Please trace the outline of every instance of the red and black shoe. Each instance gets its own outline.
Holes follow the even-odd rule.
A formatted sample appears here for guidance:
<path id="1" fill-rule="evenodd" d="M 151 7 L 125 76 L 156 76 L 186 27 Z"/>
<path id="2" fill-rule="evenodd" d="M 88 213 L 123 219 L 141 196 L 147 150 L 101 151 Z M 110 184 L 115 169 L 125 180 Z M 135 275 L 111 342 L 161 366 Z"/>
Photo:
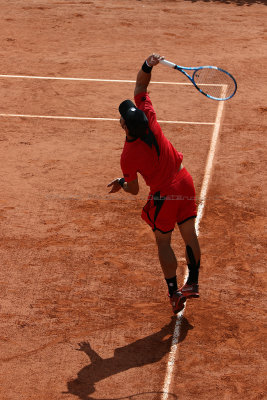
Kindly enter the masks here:
<path id="1" fill-rule="evenodd" d="M 197 283 L 191 284 L 187 284 L 187 283 L 179 289 L 179 293 L 180 291 L 184 297 L 185 295 L 186 299 L 191 298 L 199 298 L 199 287 Z"/>
<path id="2" fill-rule="evenodd" d="M 177 289 L 177 291 L 173 293 L 172 297 L 170 297 L 170 303 L 172 306 L 172 307 L 174 314 L 176 314 L 181 311 L 183 310 L 185 301 L 186 301 L 186 297 L 179 291 Z"/>

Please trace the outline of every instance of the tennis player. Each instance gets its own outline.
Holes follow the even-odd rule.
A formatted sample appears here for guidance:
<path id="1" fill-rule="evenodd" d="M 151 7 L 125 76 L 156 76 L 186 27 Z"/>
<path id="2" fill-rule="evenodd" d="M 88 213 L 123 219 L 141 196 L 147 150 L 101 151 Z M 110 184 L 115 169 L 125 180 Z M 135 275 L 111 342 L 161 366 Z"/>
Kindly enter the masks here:
<path id="1" fill-rule="evenodd" d="M 157 121 L 156 114 L 147 90 L 151 77 L 152 68 L 158 64 L 163 57 L 154 53 L 147 58 L 137 76 L 134 97 L 136 105 L 130 100 L 123 101 L 119 107 L 121 128 L 126 132 L 126 139 L 121 157 L 121 167 L 123 174 L 123 178 L 117 178 L 107 185 L 112 188 L 109 193 L 115 193 L 122 189 L 126 192 L 137 195 L 139 191 L 138 177 L 137 173 L 141 174 L 150 189 L 148 200 L 142 211 L 142 218 L 153 230 L 158 248 L 159 259 L 168 288 L 170 302 L 175 314 L 183 309 L 185 301 L 189 298 L 199 298 L 198 278 L 200 263 L 200 248 L 195 229 L 195 218 L 197 214 L 196 208 L 194 184 L 191 176 L 182 163 L 183 157 L 182 153 L 178 152 L 164 135 Z M 186 248 L 185 253 L 189 271 L 187 282 L 178 290 L 176 273 L 177 267 L 177 260 L 171 245 L 171 236 L 177 223 Z"/>

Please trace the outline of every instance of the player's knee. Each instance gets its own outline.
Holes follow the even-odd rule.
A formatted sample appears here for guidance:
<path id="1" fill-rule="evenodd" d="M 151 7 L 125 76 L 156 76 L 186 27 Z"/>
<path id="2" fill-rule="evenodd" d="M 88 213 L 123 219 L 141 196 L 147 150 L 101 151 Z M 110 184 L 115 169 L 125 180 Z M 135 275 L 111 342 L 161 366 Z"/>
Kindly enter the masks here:
<path id="1" fill-rule="evenodd" d="M 157 245 L 160 246 L 170 246 L 171 240 L 171 232 L 165 234 L 157 230 L 154 231 L 154 232 Z"/>

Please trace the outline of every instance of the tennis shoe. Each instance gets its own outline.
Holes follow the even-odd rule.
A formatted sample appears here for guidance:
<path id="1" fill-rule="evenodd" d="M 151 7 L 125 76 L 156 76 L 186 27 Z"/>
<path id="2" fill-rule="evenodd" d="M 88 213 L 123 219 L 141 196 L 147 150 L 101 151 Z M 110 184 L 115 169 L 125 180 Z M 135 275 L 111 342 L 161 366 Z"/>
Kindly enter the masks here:
<path id="1" fill-rule="evenodd" d="M 186 297 L 186 299 L 191 298 L 199 298 L 199 286 L 197 283 L 191 284 L 187 284 L 186 282 L 186 284 L 182 286 L 179 290 L 182 294 L 182 295 Z"/>
<path id="2" fill-rule="evenodd" d="M 183 310 L 184 306 L 184 302 L 186 301 L 186 297 L 179 291 L 177 289 L 177 291 L 173 293 L 173 294 L 170 298 L 170 303 L 172 307 L 174 314 L 176 314 L 182 310 Z"/>

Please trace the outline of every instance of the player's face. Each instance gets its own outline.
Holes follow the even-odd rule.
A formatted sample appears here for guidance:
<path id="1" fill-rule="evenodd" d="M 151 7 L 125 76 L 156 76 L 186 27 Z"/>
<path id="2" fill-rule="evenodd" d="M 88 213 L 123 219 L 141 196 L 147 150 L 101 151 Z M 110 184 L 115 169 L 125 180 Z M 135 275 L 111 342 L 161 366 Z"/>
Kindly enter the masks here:
<path id="1" fill-rule="evenodd" d="M 120 117 L 120 124 L 123 130 L 124 128 L 124 131 L 126 127 L 127 128 L 125 123 L 125 119 L 124 121 L 123 117 Z"/>

